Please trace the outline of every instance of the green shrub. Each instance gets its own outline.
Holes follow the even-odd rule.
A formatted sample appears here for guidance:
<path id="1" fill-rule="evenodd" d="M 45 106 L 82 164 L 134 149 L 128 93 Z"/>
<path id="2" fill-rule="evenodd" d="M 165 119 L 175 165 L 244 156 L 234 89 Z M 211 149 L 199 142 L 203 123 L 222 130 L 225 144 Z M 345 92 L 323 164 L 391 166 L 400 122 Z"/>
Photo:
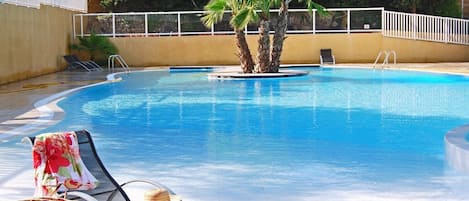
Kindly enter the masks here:
<path id="1" fill-rule="evenodd" d="M 118 50 L 116 46 L 110 41 L 108 37 L 96 35 L 96 34 L 92 32 L 90 36 L 78 37 L 79 42 L 76 44 L 71 44 L 70 47 L 73 50 L 84 51 L 88 53 L 90 57 L 90 59 L 98 63 L 99 64 L 104 64 L 109 56 L 118 53 Z"/>

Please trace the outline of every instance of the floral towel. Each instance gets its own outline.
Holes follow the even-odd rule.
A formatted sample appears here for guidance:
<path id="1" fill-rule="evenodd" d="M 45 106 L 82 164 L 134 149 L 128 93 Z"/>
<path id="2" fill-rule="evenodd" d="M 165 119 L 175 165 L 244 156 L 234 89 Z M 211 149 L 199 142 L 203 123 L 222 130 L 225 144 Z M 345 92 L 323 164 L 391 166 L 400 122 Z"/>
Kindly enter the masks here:
<path id="1" fill-rule="evenodd" d="M 87 190 L 95 188 L 97 186 L 98 182 L 94 176 L 88 171 L 81 159 L 79 152 L 79 147 L 77 138 L 75 132 L 66 132 L 64 133 L 47 133 L 36 136 L 33 148 L 33 164 L 35 171 L 35 186 L 36 184 L 35 196 L 53 196 L 57 190 L 64 191 L 67 189 L 72 190 Z"/>

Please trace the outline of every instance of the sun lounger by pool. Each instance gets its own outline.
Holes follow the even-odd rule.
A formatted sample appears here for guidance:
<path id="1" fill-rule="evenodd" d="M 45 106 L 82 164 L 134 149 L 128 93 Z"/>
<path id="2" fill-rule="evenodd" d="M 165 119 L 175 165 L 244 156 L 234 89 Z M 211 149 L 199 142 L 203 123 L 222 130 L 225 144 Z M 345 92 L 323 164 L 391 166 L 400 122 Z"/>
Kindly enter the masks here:
<path id="1" fill-rule="evenodd" d="M 321 65 L 325 63 L 335 64 L 335 58 L 333 54 L 332 55 L 332 50 L 330 49 L 321 49 L 320 52 L 320 63 Z"/>
<path id="2" fill-rule="evenodd" d="M 97 154 L 93 141 L 89 132 L 85 130 L 80 130 L 82 131 L 59 133 L 52 133 L 52 135 L 59 135 L 64 134 L 69 136 L 73 133 L 76 138 L 80 155 L 81 156 L 77 161 L 79 162 L 70 162 L 71 165 L 78 164 L 82 161 L 84 166 L 77 169 L 86 169 L 89 170 L 93 178 L 87 178 L 87 181 L 92 181 L 85 184 L 91 183 L 94 188 L 83 190 L 70 190 L 71 192 L 66 193 L 68 199 L 74 199 L 108 201 L 131 201 L 122 187 L 130 183 L 141 182 L 149 184 L 156 189 L 152 191 L 158 190 L 165 199 L 158 199 L 161 200 L 165 200 L 170 201 L 181 200 L 167 187 L 159 183 L 151 181 L 141 180 L 134 180 L 119 185 L 106 169 Z M 37 137 L 28 137 L 24 139 L 30 142 L 33 146 L 33 151 L 37 152 L 37 146 L 38 146 L 48 147 L 44 145 L 46 141 L 43 136 L 37 136 L 40 141 L 35 143 Z M 34 154 L 36 171 L 35 175 L 37 175 L 37 167 L 39 166 L 37 163 L 37 153 Z M 69 144 L 74 141 L 66 139 Z M 93 186 L 95 182 L 94 178 L 96 179 L 98 184 Z M 87 199 L 85 198 L 89 195 L 91 198 Z M 43 143 L 42 145 L 36 145 L 39 143 Z M 60 143 L 64 145 L 68 143 Z M 63 184 L 63 186 L 67 186 L 67 184 Z M 86 170 L 81 171 L 86 173 Z M 59 190 L 59 193 L 64 193 Z M 46 163 L 46 169 L 48 168 Z M 50 174 L 50 170 L 47 174 Z M 40 148 L 39 150 L 44 150 Z"/>
<path id="3" fill-rule="evenodd" d="M 103 68 L 93 61 L 89 60 L 90 61 L 83 61 L 79 59 L 76 55 L 65 55 L 64 58 L 68 64 L 70 69 L 78 67 L 80 67 L 88 71 L 100 71 L 104 70 L 102 69 Z"/>

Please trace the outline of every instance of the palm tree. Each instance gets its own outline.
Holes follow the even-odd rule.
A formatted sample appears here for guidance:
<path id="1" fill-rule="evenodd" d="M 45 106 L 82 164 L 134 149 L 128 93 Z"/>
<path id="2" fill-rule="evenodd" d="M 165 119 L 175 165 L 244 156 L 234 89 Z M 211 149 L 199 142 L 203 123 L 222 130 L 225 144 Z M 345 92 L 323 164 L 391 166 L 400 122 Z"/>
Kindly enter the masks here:
<path id="1" fill-rule="evenodd" d="M 278 72 L 280 64 L 280 58 L 282 51 L 288 24 L 288 4 L 293 0 L 212 0 L 204 7 L 208 13 L 202 19 L 208 28 L 221 20 L 226 9 L 232 9 L 230 24 L 235 30 L 241 66 L 244 73 L 252 73 L 253 71 L 257 73 L 273 73 Z M 245 38 L 243 29 L 247 24 L 259 21 L 259 33 L 258 46 L 257 63 L 255 66 Z M 275 27 L 275 33 L 273 38 L 272 49 L 271 48 L 269 32 L 270 32 L 270 13 L 269 9 L 276 6 L 280 6 L 277 23 Z M 297 0 L 300 2 L 305 2 L 310 12 L 314 9 L 318 9 L 319 13 L 324 13 L 324 7 L 310 0 Z M 260 10 L 259 14 L 255 10 Z"/>
<path id="2" fill-rule="evenodd" d="M 235 32 L 236 42 L 238 50 L 238 55 L 240 59 L 241 67 L 244 73 L 252 73 L 254 68 L 254 62 L 249 48 L 245 37 L 244 28 L 251 22 L 256 21 L 258 16 L 255 10 L 255 0 L 211 0 L 204 8 L 208 13 L 202 17 L 202 20 L 207 27 L 210 27 L 214 24 L 222 20 L 224 14 L 227 9 L 231 9 L 231 17 L 230 24 Z"/>
<path id="3" fill-rule="evenodd" d="M 270 28 L 270 8 L 273 2 L 270 0 L 258 0 L 256 6 L 258 9 L 259 7 L 261 11 L 259 15 L 259 28 L 258 49 L 257 60 L 256 58 L 257 63 L 255 66 L 255 73 L 265 73 L 270 71 L 270 34 L 269 36 Z"/>
<path id="4" fill-rule="evenodd" d="M 283 48 L 283 46 L 287 29 L 288 21 L 288 5 L 293 0 L 281 0 L 280 5 L 277 24 L 275 28 L 275 32 L 273 40 L 270 65 L 269 72 L 272 73 L 278 72 L 280 64 L 280 58 Z M 304 2 L 310 13 L 314 9 L 318 10 L 319 14 L 325 14 L 324 7 L 310 0 L 297 0 L 300 2 Z"/>

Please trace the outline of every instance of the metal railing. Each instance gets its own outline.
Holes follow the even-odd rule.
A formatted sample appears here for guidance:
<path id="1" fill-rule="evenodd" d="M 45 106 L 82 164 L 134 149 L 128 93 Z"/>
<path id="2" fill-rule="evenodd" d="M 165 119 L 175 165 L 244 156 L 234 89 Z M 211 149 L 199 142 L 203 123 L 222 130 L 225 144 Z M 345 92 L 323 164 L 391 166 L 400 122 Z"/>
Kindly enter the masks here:
<path id="1" fill-rule="evenodd" d="M 449 43 L 469 45 L 469 20 L 463 19 L 416 14 L 387 11 L 383 11 L 383 35 L 387 37 L 391 37 L 431 41 Z"/>
<path id="2" fill-rule="evenodd" d="M 125 72 L 130 72 L 130 69 L 128 65 L 123 58 L 119 55 L 110 55 L 108 58 L 108 72 L 114 72 L 115 68 L 115 61 L 117 60 L 120 65 Z"/>
<path id="3" fill-rule="evenodd" d="M 184 11 L 180 12 L 160 12 L 116 13 L 99 13 L 77 14 L 73 15 L 73 28 L 74 36 L 85 36 L 90 35 L 92 31 L 97 34 L 112 37 L 139 37 L 162 36 L 203 35 L 234 34 L 233 29 L 229 26 L 230 13 L 227 11 L 222 21 L 209 28 L 205 27 L 200 18 L 206 11 Z M 315 9 L 311 13 L 306 9 L 289 9 L 289 20 L 288 33 L 341 33 L 364 32 L 381 32 L 381 18 L 384 8 L 341 8 L 337 9 L 327 9 L 329 15 L 319 15 Z M 245 29 L 246 34 L 258 34 L 257 25 L 248 25 Z M 271 10 L 272 16 L 274 21 L 279 10 Z"/>
<path id="4" fill-rule="evenodd" d="M 390 51 L 384 50 L 379 52 L 375 61 L 373 65 L 373 68 L 375 68 L 381 57 L 382 54 L 384 56 L 383 61 L 382 65 L 381 63 L 381 68 L 384 68 L 384 64 L 385 65 L 389 64 L 389 57 L 392 56 L 393 56 L 393 64 L 396 64 L 397 56 L 396 52 L 393 50 L 388 50 Z"/>
<path id="5" fill-rule="evenodd" d="M 410 39 L 469 45 L 469 20 L 463 19 L 443 17 L 387 11 L 382 8 L 339 8 L 335 9 L 327 9 L 328 15 L 319 15 L 315 9 L 311 13 L 306 9 L 289 9 L 289 22 L 287 33 L 307 33 L 311 34 L 324 33 L 342 33 L 371 32 L 381 32 L 383 36 Z M 230 14 L 227 10 L 222 21 L 208 28 L 204 26 L 200 18 L 204 15 L 205 11 L 182 11 L 180 12 L 159 12 L 103 13 L 74 14 L 73 19 L 73 29 L 74 37 L 81 36 L 88 36 L 93 32 L 99 35 L 114 37 L 143 37 L 166 36 L 234 34 L 233 30 L 229 24 Z M 245 34 L 258 34 L 257 25 L 248 25 L 245 29 Z M 278 10 L 271 10 L 271 18 L 275 22 Z"/>

